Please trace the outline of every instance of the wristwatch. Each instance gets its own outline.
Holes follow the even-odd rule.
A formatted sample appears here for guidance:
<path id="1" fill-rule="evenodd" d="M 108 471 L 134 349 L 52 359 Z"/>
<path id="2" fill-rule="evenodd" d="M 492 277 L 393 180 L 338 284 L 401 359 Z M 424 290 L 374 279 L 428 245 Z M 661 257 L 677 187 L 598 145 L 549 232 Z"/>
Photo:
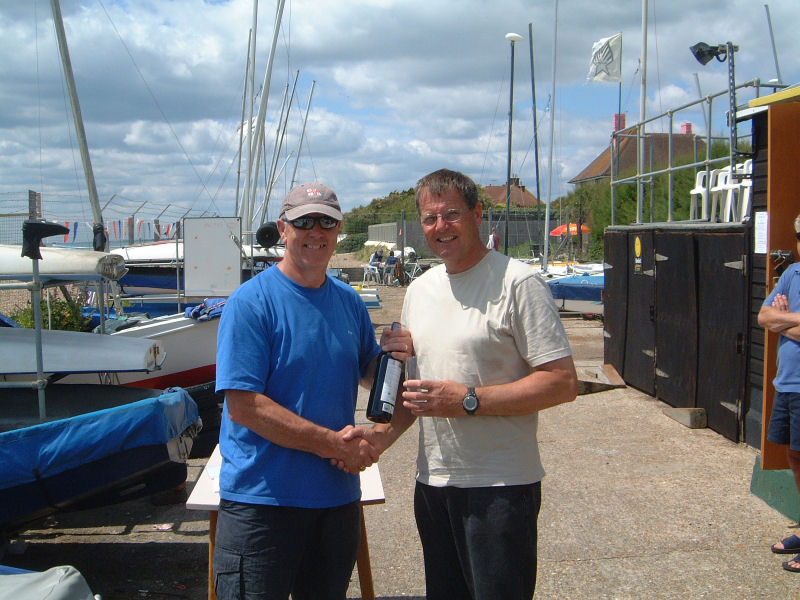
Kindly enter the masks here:
<path id="1" fill-rule="evenodd" d="M 469 415 L 474 415 L 479 406 L 479 400 L 475 392 L 475 387 L 468 387 L 467 393 L 464 397 L 462 401 L 462 406 L 465 412 Z"/>

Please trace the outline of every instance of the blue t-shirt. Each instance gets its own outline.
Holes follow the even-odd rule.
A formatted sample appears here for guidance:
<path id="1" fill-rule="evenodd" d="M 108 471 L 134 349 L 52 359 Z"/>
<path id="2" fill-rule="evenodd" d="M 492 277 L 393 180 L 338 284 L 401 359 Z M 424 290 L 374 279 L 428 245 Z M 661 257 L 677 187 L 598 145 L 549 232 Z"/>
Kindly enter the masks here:
<path id="1" fill-rule="evenodd" d="M 232 389 L 262 393 L 303 418 L 335 431 L 353 423 L 359 381 L 371 359 L 380 351 L 367 309 L 357 292 L 341 281 L 328 277 L 321 288 L 306 288 L 292 281 L 278 268 L 264 271 L 242 285 L 230 296 L 220 320 L 217 347 L 217 392 Z M 222 498 L 246 503 L 313 508 L 339 506 L 360 499 L 359 477 L 341 471 L 316 455 L 279 446 L 230 420 L 226 403 L 223 408 L 220 436 L 220 448 L 223 459 L 220 475 L 220 494 Z"/>
<path id="2" fill-rule="evenodd" d="M 800 393 L 800 343 L 781 335 L 779 337 L 777 374 L 773 381 L 776 390 L 780 392 Z M 787 296 L 790 312 L 800 313 L 800 264 L 795 263 L 791 265 L 784 271 L 774 289 L 764 302 L 765 306 L 772 305 L 775 295 L 779 293 Z"/>

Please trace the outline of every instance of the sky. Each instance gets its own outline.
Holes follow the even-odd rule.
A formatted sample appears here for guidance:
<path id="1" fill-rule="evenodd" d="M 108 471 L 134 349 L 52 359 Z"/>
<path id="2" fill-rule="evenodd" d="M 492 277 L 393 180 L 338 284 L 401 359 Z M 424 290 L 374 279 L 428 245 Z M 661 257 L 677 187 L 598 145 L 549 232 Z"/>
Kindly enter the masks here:
<path id="1" fill-rule="evenodd" d="M 291 182 L 321 181 L 335 190 L 345 211 L 413 185 L 424 174 L 443 167 L 463 171 L 483 186 L 506 184 L 511 46 L 505 35 L 514 31 L 525 38 L 514 45 L 514 81 L 512 174 L 537 194 L 532 79 L 535 83 L 540 198 L 547 202 L 571 191 L 568 182 L 609 144 L 613 115 L 620 105 L 629 125 L 639 120 L 641 87 L 642 2 L 631 0 L 385 0 L 286 0 L 276 46 L 266 115 L 266 170 L 273 158 L 284 95 L 298 77 L 265 218 L 274 219 Z M 246 173 L 238 178 L 239 127 L 242 118 L 249 32 L 253 25 L 253 0 L 62 0 L 61 8 L 100 203 L 106 219 L 199 216 L 235 214 L 237 190 L 245 188 Z M 41 192 L 47 218 L 91 220 L 91 212 L 48 0 L 0 4 L 0 215 L 26 207 L 28 189 Z M 695 42 L 735 43 L 736 83 L 778 78 L 764 3 L 751 1 L 648 0 L 646 116 L 690 103 L 701 95 L 727 91 L 728 65 L 714 60 L 702 67 L 688 50 Z M 800 37 L 793 34 L 800 20 L 800 4 L 794 0 L 773 0 L 768 4 L 782 82 L 800 82 Z M 594 41 L 622 32 L 622 84 L 586 81 Z M 259 0 L 254 79 L 259 90 L 264 81 L 272 42 L 277 1 Z M 674 129 L 689 121 L 695 133 L 707 132 L 701 111 L 689 110 L 675 116 Z M 726 95 L 714 103 L 711 134 L 725 136 Z M 299 159 L 297 153 L 313 83 L 314 87 Z M 740 105 L 755 96 L 750 88 L 737 94 Z M 534 78 L 531 72 L 529 23 L 533 32 Z M 665 132 L 664 121 L 647 127 Z M 257 209 L 266 194 L 258 188 Z"/>

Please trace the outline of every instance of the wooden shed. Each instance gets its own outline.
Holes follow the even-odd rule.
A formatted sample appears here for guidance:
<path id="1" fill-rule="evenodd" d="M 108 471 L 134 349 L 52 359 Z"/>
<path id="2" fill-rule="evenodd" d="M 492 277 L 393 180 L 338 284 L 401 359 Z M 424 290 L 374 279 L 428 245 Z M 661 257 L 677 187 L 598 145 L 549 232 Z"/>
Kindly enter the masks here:
<path id="1" fill-rule="evenodd" d="M 736 113 L 741 127 L 752 126 L 753 151 L 751 204 L 748 217 L 739 223 L 682 222 L 610 226 L 605 233 L 605 361 L 613 365 L 627 383 L 676 407 L 705 409 L 708 426 L 729 439 L 761 448 L 763 469 L 786 469 L 785 449 L 764 440 L 772 403 L 777 337 L 758 326 L 756 317 L 765 297 L 777 279 L 788 250 L 796 261 L 796 242 L 792 223 L 800 208 L 800 89 L 795 88 L 751 101 L 748 108 Z"/>

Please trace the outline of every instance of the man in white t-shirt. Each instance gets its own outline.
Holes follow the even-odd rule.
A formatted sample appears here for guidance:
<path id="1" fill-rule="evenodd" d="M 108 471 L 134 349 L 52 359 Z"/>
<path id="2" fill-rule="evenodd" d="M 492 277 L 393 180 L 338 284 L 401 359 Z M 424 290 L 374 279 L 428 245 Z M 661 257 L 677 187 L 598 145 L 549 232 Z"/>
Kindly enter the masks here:
<path id="1" fill-rule="evenodd" d="M 575 399 L 577 392 L 577 378 L 569 345 L 548 287 L 530 266 L 487 248 L 479 235 L 482 212 L 474 182 L 462 173 L 441 169 L 419 180 L 416 189 L 417 208 L 428 246 L 445 263 L 432 268 L 410 284 L 403 306 L 402 323 L 412 334 L 416 365 L 412 358 L 402 406 L 397 406 L 392 423 L 353 433 L 366 436 L 382 452 L 419 416 L 420 429 L 415 496 L 415 515 L 424 553 L 427 598 L 431 600 L 472 599 L 528 600 L 534 596 L 536 573 L 537 525 L 543 472 L 536 437 L 539 411 Z"/>

